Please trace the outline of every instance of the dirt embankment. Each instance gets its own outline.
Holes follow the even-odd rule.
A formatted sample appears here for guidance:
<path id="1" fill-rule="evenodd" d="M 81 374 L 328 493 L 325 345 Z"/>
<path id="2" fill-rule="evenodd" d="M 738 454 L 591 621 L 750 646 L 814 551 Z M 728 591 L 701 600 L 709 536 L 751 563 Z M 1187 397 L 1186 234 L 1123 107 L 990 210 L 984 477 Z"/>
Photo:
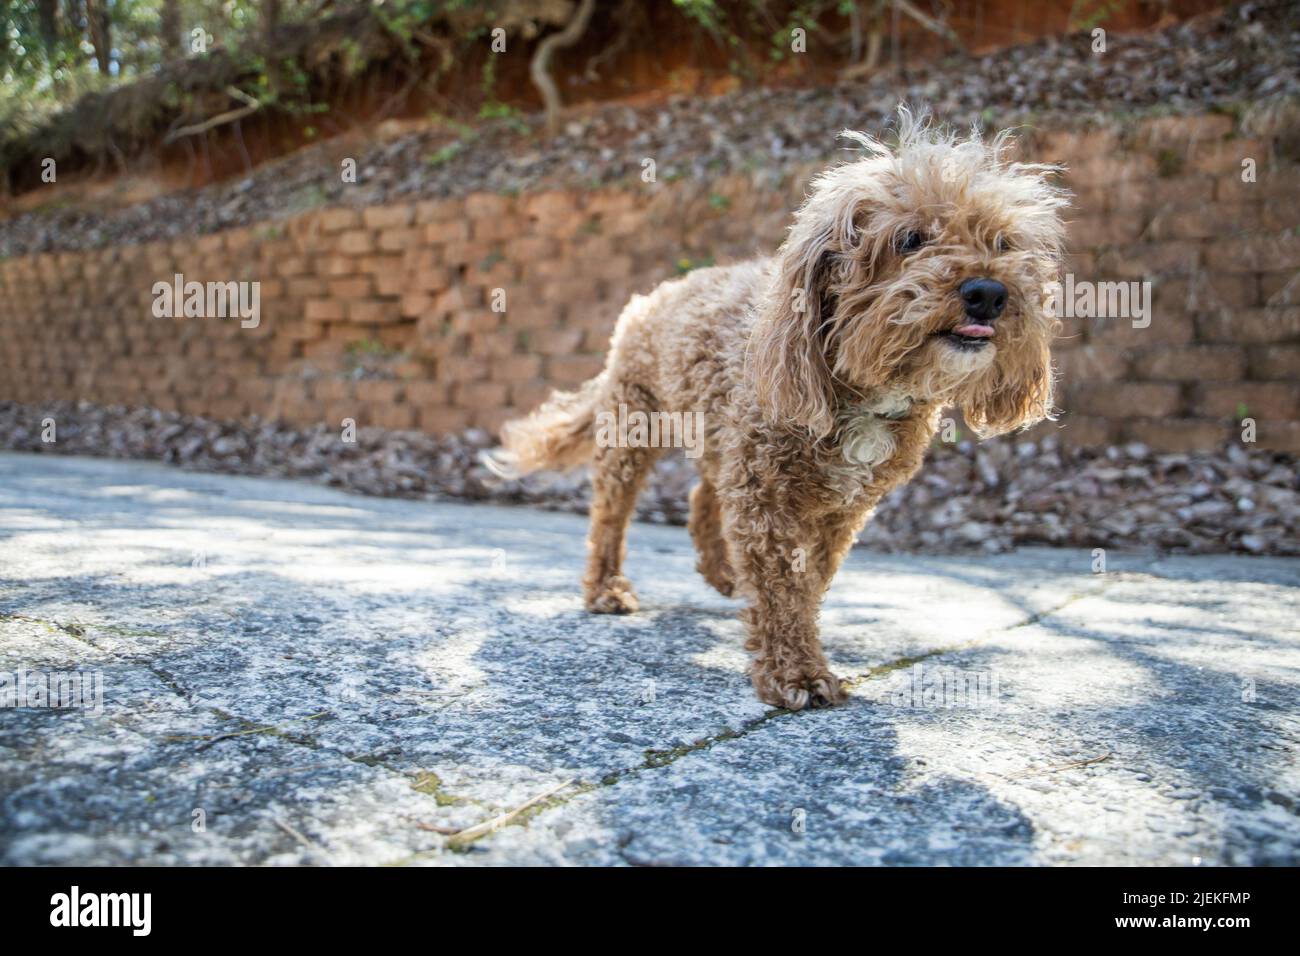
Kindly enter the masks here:
<path id="1" fill-rule="evenodd" d="M 512 193 L 556 185 L 600 186 L 640 177 L 645 157 L 654 159 L 660 179 L 711 176 L 746 170 L 777 170 L 834 155 L 839 129 L 880 130 L 901 100 L 931 110 L 937 118 L 957 126 L 1027 124 L 1032 128 L 1053 129 L 1149 112 L 1191 113 L 1211 109 L 1267 115 L 1300 99 L 1300 4 L 1245 5 L 1155 32 L 1108 36 L 1105 52 L 1095 52 L 1089 34 L 1041 41 L 980 56 L 955 56 L 899 76 L 881 74 L 866 81 L 807 89 L 753 90 L 706 98 L 679 96 L 644 104 L 612 103 L 573 109 L 560 136 L 545 138 L 537 116 L 514 116 L 450 130 L 445 123 L 396 123 L 313 146 L 259 167 L 248 176 L 104 212 L 73 206 L 23 213 L 6 222 L 0 238 L 0 257 L 135 243 L 213 232 L 329 205 L 369 206 L 405 197 L 437 197 L 485 190 Z M 356 161 L 357 182 L 343 182 L 339 166 L 345 157 Z M 1282 155 L 1300 152 L 1300 136 L 1293 134 Z"/>

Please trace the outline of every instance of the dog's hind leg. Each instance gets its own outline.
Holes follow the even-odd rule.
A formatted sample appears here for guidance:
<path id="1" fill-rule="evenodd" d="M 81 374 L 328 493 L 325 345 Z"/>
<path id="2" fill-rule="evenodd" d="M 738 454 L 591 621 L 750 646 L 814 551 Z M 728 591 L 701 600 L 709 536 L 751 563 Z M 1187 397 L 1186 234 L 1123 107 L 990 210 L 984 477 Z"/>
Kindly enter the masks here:
<path id="1" fill-rule="evenodd" d="M 597 447 L 592 467 L 592 490 L 588 563 L 583 582 L 586 608 L 593 613 L 630 613 L 638 609 L 637 598 L 629 581 L 622 574 L 622 565 L 625 555 L 625 534 L 633 513 L 635 502 L 650 468 L 659 456 L 661 449 L 642 447 Z"/>
<path id="2" fill-rule="evenodd" d="M 727 556 L 725 541 L 722 534 L 720 509 L 713 484 L 707 477 L 701 476 L 701 480 L 691 492 L 688 527 L 698 553 L 697 569 L 712 586 L 725 596 L 731 596 L 734 588 L 734 575 Z"/>

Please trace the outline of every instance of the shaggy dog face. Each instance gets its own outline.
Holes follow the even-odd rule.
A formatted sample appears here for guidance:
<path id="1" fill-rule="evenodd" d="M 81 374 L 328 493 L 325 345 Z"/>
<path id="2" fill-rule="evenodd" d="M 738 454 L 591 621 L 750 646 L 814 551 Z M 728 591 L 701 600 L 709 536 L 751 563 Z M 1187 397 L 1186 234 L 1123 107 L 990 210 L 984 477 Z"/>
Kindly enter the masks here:
<path id="1" fill-rule="evenodd" d="M 852 134 L 869 156 L 820 175 L 778 255 L 781 273 L 750 344 L 749 359 L 760 402 L 771 419 L 799 424 L 818 436 L 830 434 L 845 394 L 865 395 L 885 385 L 915 400 L 962 406 L 967 423 L 986 436 L 1040 420 L 1050 412 L 1052 391 L 1049 344 L 1060 325 L 1044 306 L 1045 286 L 1057 276 L 1063 239 L 1059 212 L 1067 200 L 1048 180 L 1055 167 L 1006 163 L 1006 133 L 987 144 L 974 137 L 961 142 L 929 130 L 903 112 L 898 145 L 893 149 L 860 134 Z"/>
<path id="2" fill-rule="evenodd" d="M 698 569 L 719 592 L 744 598 L 753 685 L 762 701 L 792 709 L 841 701 L 845 693 L 821 651 L 816 619 L 822 597 L 863 524 L 883 496 L 917 472 L 946 406 L 961 406 L 968 424 L 985 436 L 1032 424 L 1050 414 L 1052 390 L 1049 344 L 1058 324 L 1047 307 L 1048 284 L 1056 279 L 1061 252 L 1063 194 L 1048 181 L 1055 169 L 1008 162 L 1008 137 L 955 139 L 902 112 L 896 146 L 851 133 L 867 154 L 818 177 L 776 257 L 697 271 L 632 299 L 619 317 L 604 372 L 573 392 L 556 394 L 531 416 L 505 425 L 500 462 L 516 473 L 591 463 L 593 484 L 585 604 L 594 613 L 629 613 L 639 604 L 622 571 L 626 531 L 638 492 L 661 449 L 600 438 L 594 422 L 614 411 L 701 415 L 707 418 L 688 524 L 699 555 Z"/>

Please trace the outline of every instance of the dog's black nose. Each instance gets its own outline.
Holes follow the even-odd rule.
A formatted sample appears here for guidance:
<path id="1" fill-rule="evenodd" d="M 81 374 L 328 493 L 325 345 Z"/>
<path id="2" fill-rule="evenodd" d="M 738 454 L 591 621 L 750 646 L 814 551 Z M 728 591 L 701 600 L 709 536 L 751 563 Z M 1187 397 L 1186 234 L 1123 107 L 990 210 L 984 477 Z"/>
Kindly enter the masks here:
<path id="1" fill-rule="evenodd" d="M 989 278 L 974 278 L 964 281 L 959 287 L 958 292 L 964 303 L 967 315 L 977 320 L 991 321 L 997 318 L 1005 308 L 1007 297 L 1007 289 L 1003 283 Z"/>

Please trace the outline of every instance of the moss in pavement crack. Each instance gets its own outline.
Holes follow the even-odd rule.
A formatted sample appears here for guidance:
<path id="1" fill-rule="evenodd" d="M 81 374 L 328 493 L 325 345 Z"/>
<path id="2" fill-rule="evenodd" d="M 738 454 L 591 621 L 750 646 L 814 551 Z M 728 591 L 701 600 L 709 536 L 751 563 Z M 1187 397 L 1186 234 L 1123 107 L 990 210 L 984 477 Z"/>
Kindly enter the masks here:
<path id="1" fill-rule="evenodd" d="M 439 807 L 452 806 L 466 802 L 465 798 L 451 794 L 444 790 L 442 781 L 438 774 L 431 771 L 419 771 L 409 786 L 418 792 L 432 796 Z"/>

